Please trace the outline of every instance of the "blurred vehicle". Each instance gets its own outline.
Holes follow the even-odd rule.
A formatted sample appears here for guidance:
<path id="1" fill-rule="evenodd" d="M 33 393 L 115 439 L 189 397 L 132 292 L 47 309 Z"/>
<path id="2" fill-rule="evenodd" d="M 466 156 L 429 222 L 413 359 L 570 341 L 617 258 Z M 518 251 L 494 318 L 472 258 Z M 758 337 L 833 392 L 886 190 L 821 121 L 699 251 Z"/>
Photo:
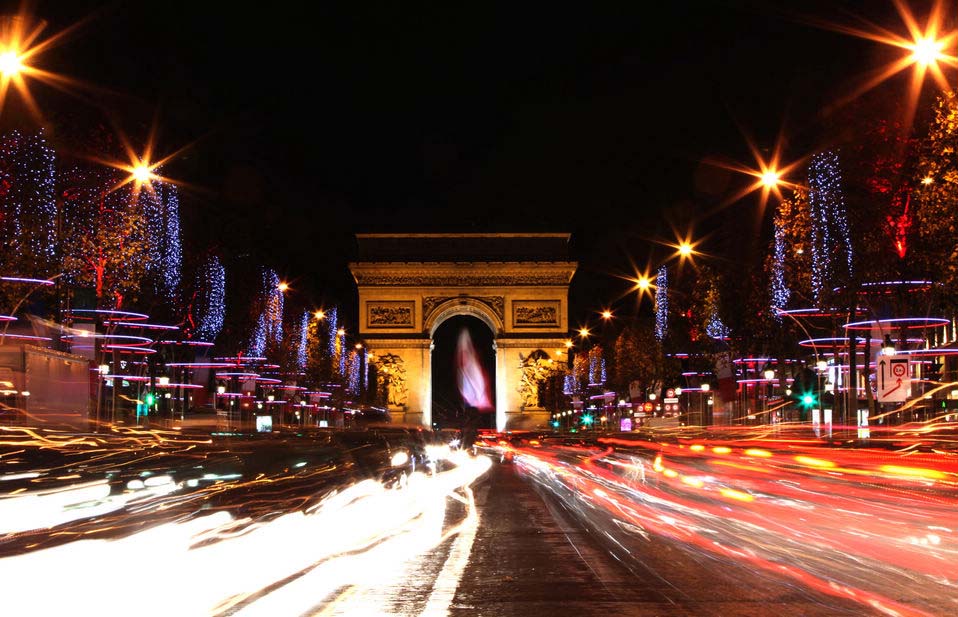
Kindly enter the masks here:
<path id="1" fill-rule="evenodd" d="M 398 431 L 386 436 L 377 430 L 358 430 L 335 433 L 332 438 L 335 443 L 342 448 L 343 452 L 354 466 L 356 472 L 365 477 L 379 480 L 388 486 L 404 486 L 409 475 L 415 471 L 415 462 L 416 452 Z"/>

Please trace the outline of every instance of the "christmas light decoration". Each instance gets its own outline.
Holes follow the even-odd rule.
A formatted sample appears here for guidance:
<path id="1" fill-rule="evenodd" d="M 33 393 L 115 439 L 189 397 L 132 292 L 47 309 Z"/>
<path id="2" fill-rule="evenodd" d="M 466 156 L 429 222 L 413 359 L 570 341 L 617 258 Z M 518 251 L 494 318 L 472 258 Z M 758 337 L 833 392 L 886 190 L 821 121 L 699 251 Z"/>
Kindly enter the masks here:
<path id="1" fill-rule="evenodd" d="M 278 288 L 280 281 L 276 271 L 265 267 L 262 271 L 262 308 L 255 325 L 248 352 L 252 356 L 263 356 L 268 346 L 275 348 L 278 344 L 282 337 L 283 295 Z"/>
<path id="2" fill-rule="evenodd" d="M 334 307 L 326 311 L 326 316 L 325 321 L 327 328 L 327 336 L 329 357 L 335 359 L 337 350 L 337 343 L 338 339 L 337 335 L 338 329 L 338 309 Z"/>
<path id="3" fill-rule="evenodd" d="M 843 279 L 851 276 L 853 256 L 842 186 L 842 181 L 838 154 L 833 151 L 825 151 L 812 156 L 809 166 L 809 198 L 812 222 L 812 287 L 813 297 L 818 301 L 824 285 L 832 280 L 841 271 Z M 841 259 L 841 263 L 834 263 L 834 259 Z"/>
<path id="4" fill-rule="evenodd" d="M 217 337 L 224 324 L 225 311 L 226 274 L 225 269 L 216 255 L 210 254 L 204 262 L 197 273 L 196 292 L 199 299 L 198 306 L 194 307 L 198 314 L 198 325 L 196 332 L 198 338 L 212 341 Z"/>
<path id="5" fill-rule="evenodd" d="M 152 183 L 153 190 L 134 193 L 146 219 L 147 238 L 149 242 L 149 254 L 148 271 L 156 277 L 157 292 L 168 301 L 174 302 L 180 285 L 182 262 L 182 243 L 181 239 L 178 194 L 175 185 L 156 181 Z"/>
<path id="6" fill-rule="evenodd" d="M 47 274 L 54 260 L 56 247 L 55 152 L 47 142 L 43 130 L 30 134 L 15 130 L 0 136 L 0 233 L 6 246 L 16 252 L 18 257 L 28 260 L 34 274 Z"/>
<path id="7" fill-rule="evenodd" d="M 785 280 L 785 263 L 786 247 L 784 222 L 776 215 L 774 226 L 772 265 L 770 277 L 772 308 L 772 314 L 777 321 L 781 321 L 782 317 L 775 309 L 787 307 L 790 297 L 790 291 Z"/>
<path id="8" fill-rule="evenodd" d="M 348 355 L 348 359 L 346 362 L 346 368 L 347 388 L 353 395 L 358 395 L 360 391 L 360 387 L 361 359 L 360 354 L 355 350 L 351 350 Z"/>
<path id="9" fill-rule="evenodd" d="M 667 267 L 663 265 L 658 270 L 656 278 L 655 301 L 655 312 L 656 318 L 655 331 L 656 337 L 659 341 L 663 340 L 667 332 L 668 326 L 668 278 Z"/>
<path id="10" fill-rule="evenodd" d="M 300 371 L 305 370 L 307 359 L 307 348 L 308 330 L 310 319 L 310 314 L 308 311 L 303 313 L 298 326 L 298 337 L 296 354 L 297 362 L 297 366 Z"/>
<path id="11" fill-rule="evenodd" d="M 364 347 L 361 351 L 361 364 L 360 368 L 361 374 L 361 388 L 364 392 L 368 387 L 368 367 L 369 357 L 368 350 Z"/>
<path id="12" fill-rule="evenodd" d="M 182 241 L 181 236 L 178 192 L 175 186 L 171 184 L 163 184 L 157 192 L 164 196 L 166 223 L 162 249 L 161 268 L 162 278 L 167 298 L 172 300 L 180 287 L 182 268 Z"/>

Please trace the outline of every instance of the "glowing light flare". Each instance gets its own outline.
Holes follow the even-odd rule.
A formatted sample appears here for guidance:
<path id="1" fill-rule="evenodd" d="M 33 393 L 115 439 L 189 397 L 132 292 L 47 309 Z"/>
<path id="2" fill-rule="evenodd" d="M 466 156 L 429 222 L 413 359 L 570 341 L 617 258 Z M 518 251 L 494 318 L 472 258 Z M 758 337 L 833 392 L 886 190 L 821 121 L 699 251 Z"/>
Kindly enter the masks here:
<path id="1" fill-rule="evenodd" d="M 936 64 L 938 61 L 947 59 L 946 55 L 942 53 L 945 45 L 943 41 L 923 37 L 916 40 L 911 46 L 912 53 L 910 57 L 913 62 L 927 68 L 930 64 Z"/>
<path id="2" fill-rule="evenodd" d="M 578 330 L 578 334 L 580 337 L 585 338 L 589 336 L 590 332 L 587 328 L 583 327 Z"/>
<path id="3" fill-rule="evenodd" d="M 911 125 L 922 86 L 929 72 L 941 90 L 951 89 L 942 69 L 942 64 L 955 66 L 958 59 L 946 52 L 954 47 L 958 34 L 956 30 L 943 32 L 944 18 L 944 2 L 937 0 L 933 4 L 924 27 L 920 26 L 916 18 L 904 0 L 895 0 L 895 6 L 908 34 L 902 34 L 871 24 L 861 27 L 829 23 L 819 24 L 825 28 L 859 38 L 898 48 L 905 52 L 902 56 L 872 72 L 868 78 L 836 105 L 840 105 L 858 97 L 908 68 L 914 69 L 911 80 L 905 113 L 905 125 Z"/>
<path id="4" fill-rule="evenodd" d="M 766 188 L 771 189 L 778 186 L 781 180 L 781 174 L 777 171 L 773 169 L 765 170 L 760 177 L 761 184 Z"/>
<path id="5" fill-rule="evenodd" d="M 0 53 L 0 75 L 5 79 L 11 78 L 19 74 L 24 67 L 22 63 L 21 58 L 15 50 L 10 50 Z"/>
<path id="6" fill-rule="evenodd" d="M 752 177 L 753 181 L 740 189 L 718 205 L 716 210 L 720 210 L 734 203 L 755 192 L 759 192 L 759 207 L 758 216 L 763 216 L 770 196 L 774 195 L 780 202 L 783 198 L 782 190 L 786 188 L 797 188 L 796 184 L 786 179 L 804 161 L 800 159 L 787 164 L 782 161 L 783 139 L 780 134 L 770 156 L 765 156 L 757 145 L 746 135 L 745 140 L 755 162 L 755 168 L 740 163 L 715 160 L 707 161 L 712 165 Z"/>
<path id="7" fill-rule="evenodd" d="M 62 42 L 67 34 L 82 24 L 78 23 L 56 34 L 38 42 L 38 38 L 46 27 L 46 22 L 33 20 L 22 11 L 18 14 L 0 18 L 0 111 L 3 107 L 11 83 L 31 114 L 38 118 L 42 117 L 34 99 L 28 88 L 27 78 L 37 80 L 62 89 L 79 85 L 77 81 L 39 68 L 35 62 L 42 53 Z"/>

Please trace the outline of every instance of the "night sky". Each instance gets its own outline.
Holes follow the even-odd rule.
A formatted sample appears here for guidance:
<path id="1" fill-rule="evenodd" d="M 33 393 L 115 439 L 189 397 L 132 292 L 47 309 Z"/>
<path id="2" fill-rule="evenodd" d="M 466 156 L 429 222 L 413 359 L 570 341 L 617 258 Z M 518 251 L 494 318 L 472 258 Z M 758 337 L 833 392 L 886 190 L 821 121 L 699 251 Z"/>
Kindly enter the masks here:
<path id="1" fill-rule="evenodd" d="M 262 3 L 255 11 L 238 2 L 36 2 L 32 11 L 50 22 L 49 34 L 85 19 L 70 38 L 43 56 L 42 65 L 97 87 L 71 96 L 41 85 L 33 88 L 41 107 L 52 119 L 64 110 L 89 108 L 136 136 L 156 118 L 160 154 L 191 144 L 163 173 L 188 184 L 181 203 L 192 243 L 216 243 L 232 254 L 249 253 L 272 266 L 315 302 L 354 304 L 354 288 L 345 265 L 354 252 L 353 233 L 383 231 L 571 231 L 573 257 L 583 263 L 572 287 L 573 323 L 584 320 L 627 288 L 614 274 L 649 261 L 654 239 L 673 240 L 669 221 L 692 221 L 702 235 L 722 216 L 757 216 L 754 195 L 735 208 L 715 209 L 749 179 L 706 163 L 713 158 L 752 164 L 744 135 L 769 149 L 781 130 L 789 137 L 787 153 L 799 157 L 828 141 L 826 109 L 853 83 L 898 52 L 814 25 L 862 16 L 900 32 L 904 30 L 891 1 L 731 1 L 667 2 L 578 3 L 344 2 Z M 879 97 L 902 86 L 894 79 L 867 96 Z"/>

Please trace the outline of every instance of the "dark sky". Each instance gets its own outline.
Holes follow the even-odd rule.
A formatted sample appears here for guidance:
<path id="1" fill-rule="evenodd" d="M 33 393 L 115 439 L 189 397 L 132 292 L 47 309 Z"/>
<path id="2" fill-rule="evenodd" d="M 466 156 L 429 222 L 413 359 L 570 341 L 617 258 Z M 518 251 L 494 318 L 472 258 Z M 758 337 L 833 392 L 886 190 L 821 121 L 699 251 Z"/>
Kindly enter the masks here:
<path id="1" fill-rule="evenodd" d="M 235 253 L 247 251 L 262 257 L 317 301 L 354 300 L 346 267 L 356 231 L 567 231 L 573 234 L 572 251 L 583 265 L 573 286 L 574 321 L 614 298 L 623 285 L 608 274 L 648 260 L 652 239 L 672 239 L 667 222 L 675 212 L 692 213 L 702 234 L 716 221 L 703 216 L 744 181 L 702 162 L 712 157 L 751 163 L 743 131 L 767 148 L 784 127 L 793 152 L 804 154 L 823 139 L 820 111 L 881 60 L 881 46 L 810 25 L 813 20 L 849 20 L 849 12 L 901 30 L 892 2 L 717 0 L 692 2 L 580 2 L 574 3 L 474 2 L 329 2 L 259 3 L 255 11 L 242 2 L 36 2 L 33 12 L 50 21 L 50 33 L 87 18 L 70 39 L 44 56 L 45 65 L 112 92 L 74 99 L 47 88 L 35 88 L 41 107 L 99 106 L 131 134 L 157 117 L 161 152 L 194 145 L 166 167 L 167 174 L 191 184 L 182 201 L 193 242 L 216 242 Z"/>

